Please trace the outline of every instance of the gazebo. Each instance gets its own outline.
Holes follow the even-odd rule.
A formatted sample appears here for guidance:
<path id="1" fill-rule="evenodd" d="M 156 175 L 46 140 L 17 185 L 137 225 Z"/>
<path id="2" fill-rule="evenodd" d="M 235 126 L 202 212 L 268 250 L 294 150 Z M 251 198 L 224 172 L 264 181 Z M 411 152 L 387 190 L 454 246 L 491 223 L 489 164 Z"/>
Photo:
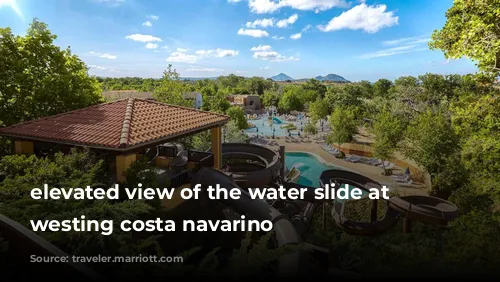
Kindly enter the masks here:
<path id="1" fill-rule="evenodd" d="M 103 151 L 115 158 L 116 182 L 122 182 L 126 179 L 123 174 L 138 157 L 145 150 L 173 140 L 207 130 L 211 130 L 211 153 L 204 153 L 213 159 L 212 167 L 220 169 L 222 161 L 222 150 L 221 127 L 229 121 L 229 117 L 224 115 L 137 98 L 128 98 L 100 104 L 81 109 L 18 124 L 0 129 L 0 136 L 8 137 L 14 141 L 13 151 L 18 154 L 34 154 L 38 144 L 54 144 L 61 148 L 86 147 L 99 151 Z M 164 165 L 174 156 L 163 155 L 156 163 L 160 163 Z M 188 161 L 194 161 L 192 157 L 194 152 L 188 152 Z"/>

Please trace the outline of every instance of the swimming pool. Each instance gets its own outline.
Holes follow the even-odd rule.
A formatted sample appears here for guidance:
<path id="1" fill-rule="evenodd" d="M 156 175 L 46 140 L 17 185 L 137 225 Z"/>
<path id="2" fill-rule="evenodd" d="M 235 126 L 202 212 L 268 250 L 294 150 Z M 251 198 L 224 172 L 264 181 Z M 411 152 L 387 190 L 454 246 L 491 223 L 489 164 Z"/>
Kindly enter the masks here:
<path id="1" fill-rule="evenodd" d="M 274 136 L 279 137 L 289 136 L 288 130 L 281 127 L 287 124 L 291 123 L 295 125 L 297 129 L 292 130 L 292 135 L 297 135 L 297 131 L 300 131 L 302 127 L 301 121 L 291 122 L 286 121 L 273 116 L 273 122 L 271 125 L 269 122 L 268 117 L 262 117 L 257 119 L 249 119 L 248 123 L 256 125 L 255 127 L 246 129 L 245 131 L 249 136 L 253 136 L 259 134 L 260 136 L 264 135 L 265 136 L 272 136 L 274 131 Z"/>
<path id="2" fill-rule="evenodd" d="M 300 170 L 300 176 L 297 182 L 298 184 L 315 187 L 320 187 L 319 178 L 322 172 L 329 169 L 339 168 L 332 165 L 328 165 L 322 162 L 315 156 L 311 154 L 304 152 L 286 152 L 285 155 L 285 162 L 286 166 L 290 169 L 295 166 L 296 168 Z"/>
<path id="3" fill-rule="evenodd" d="M 264 117 L 258 119 L 248 120 L 248 122 L 255 125 L 255 127 L 246 129 L 245 132 L 250 136 L 258 134 L 260 135 L 271 136 L 273 135 L 273 131 L 275 136 L 280 137 L 289 136 L 288 130 L 281 127 L 289 123 L 280 119 L 281 123 L 277 123 L 277 121 L 274 121 L 273 124 L 270 124 L 268 118 Z"/>
<path id="4" fill-rule="evenodd" d="M 296 183 L 312 187 L 320 187 L 319 178 L 323 171 L 331 169 L 344 169 L 339 167 L 332 165 L 327 164 L 319 160 L 315 155 L 304 152 L 286 152 L 285 155 L 285 162 L 286 166 L 290 169 L 295 166 L 296 168 L 300 170 L 300 176 Z M 354 188 L 353 186 L 348 186 L 348 190 Z M 367 193 L 363 191 L 362 195 L 367 195 Z M 344 200 L 337 199 L 337 201 L 342 201 Z M 341 187 L 345 187 L 345 185 L 341 185 Z"/>

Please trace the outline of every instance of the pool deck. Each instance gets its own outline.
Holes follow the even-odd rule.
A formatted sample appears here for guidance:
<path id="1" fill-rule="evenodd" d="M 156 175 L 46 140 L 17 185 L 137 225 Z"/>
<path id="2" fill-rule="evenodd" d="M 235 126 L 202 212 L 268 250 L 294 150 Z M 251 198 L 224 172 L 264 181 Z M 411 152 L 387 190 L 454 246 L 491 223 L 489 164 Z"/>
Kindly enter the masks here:
<path id="1" fill-rule="evenodd" d="M 382 169 L 375 166 L 359 163 L 354 163 L 346 161 L 342 159 L 337 159 L 331 154 L 322 149 L 321 144 L 314 142 L 289 142 L 286 138 L 274 139 L 280 145 L 285 145 L 285 152 L 307 152 L 320 157 L 319 160 L 331 165 L 342 167 L 355 172 L 358 172 L 388 187 L 392 191 L 396 192 L 403 196 L 408 195 L 428 195 L 425 186 L 419 185 L 402 185 L 396 182 L 393 178 L 381 175 Z M 401 168 L 398 169 L 402 172 Z"/>

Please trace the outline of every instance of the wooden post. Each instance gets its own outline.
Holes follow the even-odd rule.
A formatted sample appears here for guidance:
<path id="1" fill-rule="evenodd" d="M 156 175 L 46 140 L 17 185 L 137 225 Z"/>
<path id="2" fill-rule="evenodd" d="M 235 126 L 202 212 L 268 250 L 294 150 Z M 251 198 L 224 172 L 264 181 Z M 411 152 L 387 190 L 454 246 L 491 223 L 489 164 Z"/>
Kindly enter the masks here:
<path id="1" fill-rule="evenodd" d="M 408 218 L 403 218 L 403 233 L 410 233 L 411 231 L 411 220 L 407 219 Z"/>
<path id="2" fill-rule="evenodd" d="M 123 182 L 127 179 L 126 178 L 124 174 L 131 164 L 137 160 L 137 155 L 135 154 L 131 154 L 127 155 L 120 155 L 116 156 L 116 174 L 117 182 Z"/>
<path id="3" fill-rule="evenodd" d="M 376 199 L 371 201 L 371 222 L 373 223 L 377 221 L 378 217 L 378 202 Z"/>
<path id="4" fill-rule="evenodd" d="M 285 165 L 286 167 L 285 160 L 285 146 L 280 146 L 279 149 L 279 153 L 281 160 L 281 164 L 280 175 L 283 180 L 285 180 Z M 274 132 L 273 135 L 274 137 Z"/>
<path id="5" fill-rule="evenodd" d="M 33 142 L 29 141 L 15 141 L 14 149 L 16 154 L 33 154 L 34 152 L 34 146 Z"/>
<path id="6" fill-rule="evenodd" d="M 222 167 L 222 140 L 221 127 L 216 127 L 211 129 L 211 149 L 213 156 L 214 162 L 214 166 L 212 166 L 216 169 L 221 169 Z"/>

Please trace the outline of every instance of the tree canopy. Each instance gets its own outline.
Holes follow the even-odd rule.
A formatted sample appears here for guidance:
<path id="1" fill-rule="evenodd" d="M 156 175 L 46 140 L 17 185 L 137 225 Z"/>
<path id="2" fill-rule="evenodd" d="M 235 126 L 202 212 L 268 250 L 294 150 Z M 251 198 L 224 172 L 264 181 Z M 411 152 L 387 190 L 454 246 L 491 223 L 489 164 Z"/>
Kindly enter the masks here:
<path id="1" fill-rule="evenodd" d="M 446 13 L 447 21 L 442 29 L 434 31 L 432 35 L 432 40 L 428 45 L 433 49 L 439 49 L 443 51 L 446 58 L 453 59 L 457 59 L 465 56 L 476 61 L 479 68 L 486 72 L 500 73 L 500 26 L 499 22 L 500 14 L 500 2 L 496 0 L 455 0 L 452 7 Z"/>
<path id="2" fill-rule="evenodd" d="M 53 43 L 57 36 L 50 32 L 46 24 L 34 19 L 23 37 L 13 35 L 10 28 L 0 28 L 0 127 L 81 108 L 98 103 L 103 100 L 98 81 L 89 75 L 87 66 L 77 56 L 72 54 L 70 48 L 62 49 Z"/>

